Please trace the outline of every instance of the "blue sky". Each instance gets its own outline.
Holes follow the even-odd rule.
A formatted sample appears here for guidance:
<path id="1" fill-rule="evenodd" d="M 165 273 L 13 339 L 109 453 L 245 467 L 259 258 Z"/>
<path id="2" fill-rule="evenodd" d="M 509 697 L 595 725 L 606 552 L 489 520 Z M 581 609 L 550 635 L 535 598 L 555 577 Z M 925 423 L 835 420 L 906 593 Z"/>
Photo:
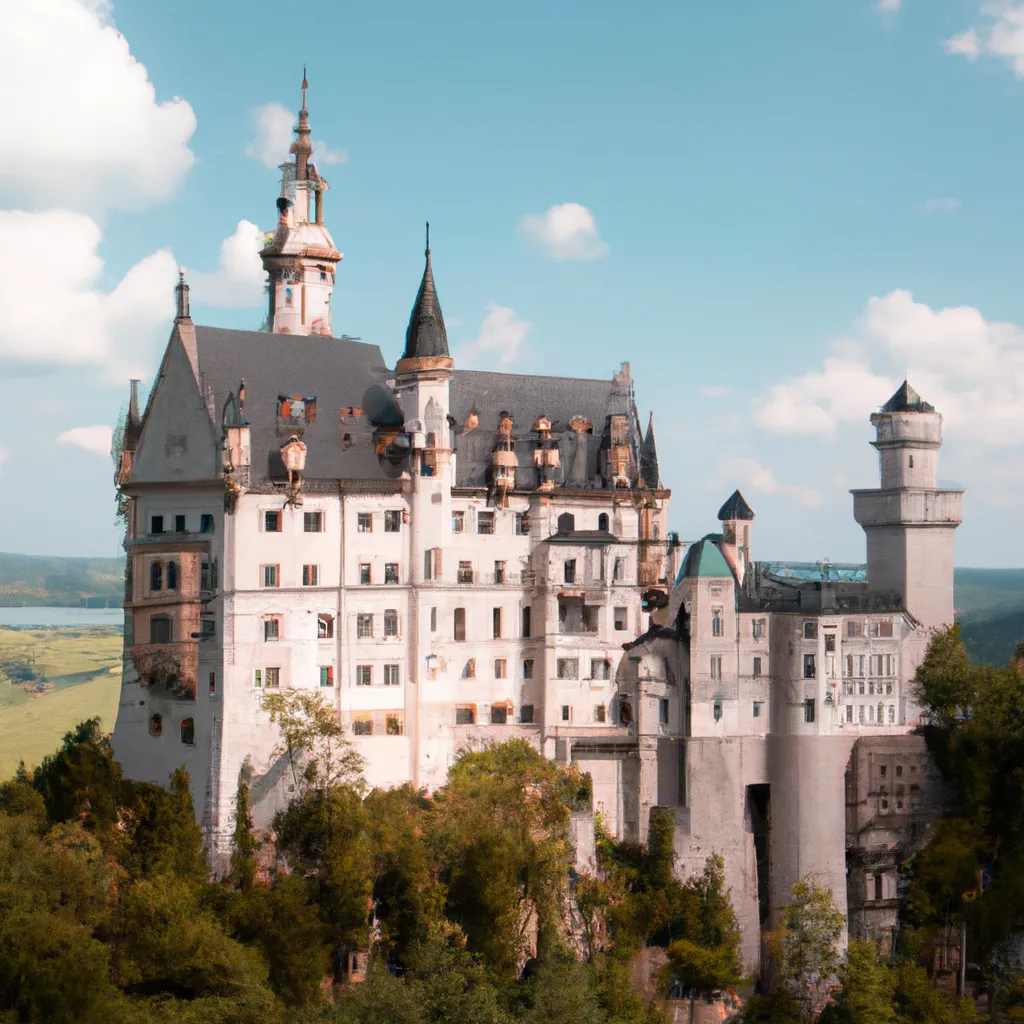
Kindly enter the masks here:
<path id="1" fill-rule="evenodd" d="M 687 540 L 714 528 L 720 501 L 739 485 L 756 511 L 755 557 L 860 560 L 864 550 L 847 489 L 876 485 L 869 416 L 909 370 L 911 382 L 947 416 L 941 475 L 968 488 L 957 556 L 960 565 L 1024 565 L 1024 540 L 1002 523 L 1020 520 L 1024 488 L 1024 266 L 1021 120 L 1024 106 L 1024 3 L 957 0 L 781 0 L 777 3 L 524 3 L 501 9 L 465 2 L 324 5 L 309 11 L 263 2 L 41 0 L 21 8 L 0 54 L 6 126 L 0 133 L 0 303 L 15 312 L 0 329 L 0 372 L 20 401 L 0 425 L 1 548 L 31 553 L 114 554 L 120 551 L 102 429 L 114 423 L 132 371 L 151 376 L 169 329 L 174 265 L 188 267 L 197 322 L 255 328 L 263 318 L 251 240 L 274 224 L 278 173 L 259 159 L 275 103 L 296 110 L 303 64 L 308 65 L 310 121 L 328 162 L 327 222 L 344 257 L 334 301 L 334 329 L 380 344 L 387 360 L 396 360 L 421 269 L 423 220 L 431 219 L 436 279 L 456 357 L 490 368 L 605 377 L 629 359 L 643 416 L 654 408 L 664 481 L 673 491 L 673 525 Z M 544 215 L 564 203 L 576 232 L 559 246 Z M 37 93 L 31 108 L 23 100 L 27 75 Z"/>

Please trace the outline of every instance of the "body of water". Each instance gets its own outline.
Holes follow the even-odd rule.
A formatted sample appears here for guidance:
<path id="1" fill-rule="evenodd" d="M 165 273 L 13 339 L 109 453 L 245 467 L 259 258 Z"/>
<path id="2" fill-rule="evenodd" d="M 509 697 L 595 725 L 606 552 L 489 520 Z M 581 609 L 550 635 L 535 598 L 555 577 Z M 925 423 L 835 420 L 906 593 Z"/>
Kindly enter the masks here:
<path id="1" fill-rule="evenodd" d="M 124 612 L 119 608 L 98 609 L 55 607 L 0 607 L 0 626 L 20 626 L 31 627 L 64 626 L 74 627 L 89 626 L 123 626 Z"/>

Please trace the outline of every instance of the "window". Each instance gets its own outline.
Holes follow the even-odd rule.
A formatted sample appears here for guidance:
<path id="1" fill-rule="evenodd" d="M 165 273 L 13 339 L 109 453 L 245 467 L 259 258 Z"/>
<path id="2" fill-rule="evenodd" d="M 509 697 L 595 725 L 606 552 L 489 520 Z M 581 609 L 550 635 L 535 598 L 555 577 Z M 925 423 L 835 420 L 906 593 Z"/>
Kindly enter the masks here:
<path id="1" fill-rule="evenodd" d="M 180 728 L 181 736 L 181 742 L 186 745 L 193 746 L 195 742 L 195 730 L 194 719 L 190 717 L 182 720 Z"/>
<path id="2" fill-rule="evenodd" d="M 275 641 L 281 638 L 281 622 L 280 617 L 272 616 L 264 619 L 264 641 Z"/>
<path id="3" fill-rule="evenodd" d="M 162 644 L 172 642 L 172 634 L 171 619 L 166 616 L 152 616 L 150 619 L 150 638 L 149 642 L 153 644 Z"/>
<path id="4" fill-rule="evenodd" d="M 149 718 L 149 735 L 158 737 L 162 735 L 162 715 L 155 713 Z"/>
<path id="5" fill-rule="evenodd" d="M 214 533 L 214 516 L 211 514 L 200 514 L 200 533 Z"/>
<path id="6" fill-rule="evenodd" d="M 283 516 L 280 510 L 264 511 L 264 532 L 282 532 Z"/>
<path id="7" fill-rule="evenodd" d="M 576 578 L 576 559 L 566 559 L 564 566 L 564 583 L 574 583 Z"/>
<path id="8" fill-rule="evenodd" d="M 858 680 L 858 695 L 863 696 L 865 693 L 865 684 L 862 678 L 861 680 Z"/>
<path id="9" fill-rule="evenodd" d="M 318 566 L 311 564 L 305 564 L 302 569 L 302 585 L 315 587 L 319 585 Z"/>
<path id="10" fill-rule="evenodd" d="M 373 615 L 369 613 L 359 613 L 357 616 L 357 638 L 364 639 L 373 637 Z"/>
<path id="11" fill-rule="evenodd" d="M 209 697 L 214 698 L 216 695 L 216 672 L 212 671 L 208 673 L 208 693 Z"/>
<path id="12" fill-rule="evenodd" d="M 499 606 L 492 609 L 492 636 L 496 639 L 501 638 L 502 634 L 502 610 Z"/>
<path id="13" fill-rule="evenodd" d="M 803 622 L 803 639 L 816 639 L 818 635 L 818 625 L 816 620 L 808 620 Z"/>
<path id="14" fill-rule="evenodd" d="M 613 581 L 619 581 L 622 579 L 624 570 L 624 558 L 615 558 L 613 564 Z"/>
<path id="15" fill-rule="evenodd" d="M 813 723 L 815 720 L 815 699 L 806 699 L 804 702 L 804 719 L 805 723 Z"/>
<path id="16" fill-rule="evenodd" d="M 399 620 L 397 611 L 394 609 L 387 609 L 384 614 L 384 637 L 397 637 L 399 634 Z"/>
<path id="17" fill-rule="evenodd" d="M 254 675 L 254 685 L 257 689 L 262 687 L 262 669 L 256 669 Z"/>
<path id="18" fill-rule="evenodd" d="M 610 664 L 608 660 L 604 659 L 592 659 L 590 677 L 595 680 L 608 680 L 610 677 Z"/>
<path id="19" fill-rule="evenodd" d="M 385 584 L 390 584 L 397 585 L 399 582 L 399 570 L 398 563 L 385 563 Z"/>
<path id="20" fill-rule="evenodd" d="M 815 655 L 811 654 L 805 654 L 803 660 L 803 674 L 804 678 L 816 678 L 816 662 Z"/>
<path id="21" fill-rule="evenodd" d="M 461 511 L 452 511 L 452 533 L 464 533 L 464 522 L 465 514 Z"/>
<path id="22" fill-rule="evenodd" d="M 456 708 L 456 725 L 471 725 L 475 724 L 476 710 L 474 706 L 462 706 Z"/>
<path id="23" fill-rule="evenodd" d="M 476 658 L 469 658 L 466 663 L 461 678 L 468 679 L 476 678 Z"/>
<path id="24" fill-rule="evenodd" d="M 722 656 L 712 656 L 710 659 L 710 677 L 714 680 L 720 680 L 722 677 Z"/>
<path id="25" fill-rule="evenodd" d="M 494 561 L 494 582 L 497 584 L 504 584 L 506 581 L 506 561 Z"/>
<path id="26" fill-rule="evenodd" d="M 752 675 L 755 677 L 760 677 L 762 673 L 762 661 L 761 657 L 753 657 L 753 664 Z"/>
<path id="27" fill-rule="evenodd" d="M 825 640 L 825 653 L 835 653 L 836 649 L 836 635 L 833 633 L 826 633 L 824 638 Z"/>
<path id="28" fill-rule="evenodd" d="M 318 616 L 317 628 L 318 632 L 318 639 L 329 639 L 334 637 L 334 621 L 333 616 L 321 612 Z"/>
<path id="29" fill-rule="evenodd" d="M 519 719 L 521 724 L 532 724 L 534 721 L 534 706 L 531 704 L 521 706 Z"/>
<path id="30" fill-rule="evenodd" d="M 372 666 L 366 665 L 356 665 L 356 686 L 369 686 L 372 682 Z"/>
<path id="31" fill-rule="evenodd" d="M 386 729 L 386 734 L 392 736 L 399 736 L 403 734 L 404 730 L 404 725 L 402 717 L 398 714 L 387 714 L 385 723 Z"/>
<path id="32" fill-rule="evenodd" d="M 437 609 L 435 605 L 430 608 L 430 632 L 437 632 Z"/>
<path id="33" fill-rule="evenodd" d="M 274 588 L 279 586 L 279 566 L 275 565 L 263 565 L 262 570 L 263 588 Z"/>
<path id="34" fill-rule="evenodd" d="M 162 588 L 163 572 L 161 562 L 153 562 L 150 566 L 150 592 L 159 592 Z"/>
<path id="35" fill-rule="evenodd" d="M 214 615 L 205 614 L 201 616 L 201 623 L 200 640 L 207 641 L 216 638 L 216 619 Z"/>
<path id="36" fill-rule="evenodd" d="M 373 733 L 373 723 L 371 717 L 364 717 L 354 718 L 352 724 L 354 736 L 371 736 Z"/>
<path id="37" fill-rule="evenodd" d="M 752 621 L 752 635 L 753 639 L 760 639 L 764 636 L 766 619 L 757 619 Z"/>
<path id="38" fill-rule="evenodd" d="M 561 721 L 566 722 L 571 721 L 571 705 L 561 705 Z"/>
<path id="39" fill-rule="evenodd" d="M 493 534 L 495 525 L 494 512 L 490 511 L 480 511 L 477 515 L 477 534 Z"/>
<path id="40" fill-rule="evenodd" d="M 161 515 L 153 515 L 151 518 L 150 534 L 160 534 L 164 533 L 164 517 Z"/>
<path id="41" fill-rule="evenodd" d="M 503 679 L 507 677 L 507 659 L 495 659 L 494 664 L 494 679 Z"/>
<path id="42" fill-rule="evenodd" d="M 460 561 L 458 570 L 457 579 L 457 583 L 472 583 L 474 577 L 472 563 L 471 561 Z"/>
<path id="43" fill-rule="evenodd" d="M 166 589 L 169 591 L 178 589 L 178 567 L 176 562 L 172 560 L 167 563 L 166 570 Z"/>
<path id="44" fill-rule="evenodd" d="M 372 533 L 372 513 L 357 513 L 357 533 Z"/>
<path id="45" fill-rule="evenodd" d="M 722 608 L 715 606 L 712 610 L 712 635 L 715 637 L 721 637 L 723 634 L 723 615 Z"/>
<path id="46" fill-rule="evenodd" d="M 384 514 L 384 532 L 397 533 L 401 531 L 402 515 L 401 510 L 387 510 Z"/>
<path id="47" fill-rule="evenodd" d="M 320 666 L 319 671 L 320 687 L 333 687 L 334 681 L 333 666 Z"/>
<path id="48" fill-rule="evenodd" d="M 874 705 L 868 705 L 868 719 L 869 723 L 874 723 L 875 719 L 875 710 Z"/>
<path id="49" fill-rule="evenodd" d="M 523 679 L 533 679 L 534 663 L 534 659 L 525 659 L 523 662 Z"/>
<path id="50" fill-rule="evenodd" d="M 888 721 L 890 724 L 894 724 L 896 720 L 896 709 L 894 705 L 889 705 L 888 710 Z M 899 768 L 896 773 L 899 774 Z"/>
<path id="51" fill-rule="evenodd" d="M 491 724 L 496 724 L 503 725 L 508 723 L 508 709 L 507 705 L 492 705 L 490 711 L 490 718 Z"/>
<path id="52" fill-rule="evenodd" d="M 319 511 L 303 512 L 303 524 L 304 532 L 309 533 L 316 533 L 323 532 L 323 513 Z"/>
<path id="53" fill-rule="evenodd" d="M 531 628 L 531 606 L 528 605 L 522 608 L 522 635 L 524 638 L 528 638 L 532 635 Z"/>
<path id="54" fill-rule="evenodd" d="M 371 567 L 370 563 L 360 563 L 359 567 L 360 579 L 360 585 L 370 585 L 372 581 Z"/>
<path id="55" fill-rule="evenodd" d="M 893 635 L 893 623 L 890 621 L 884 621 L 879 623 L 879 631 L 878 635 L 883 638 L 891 638 Z"/>
<path id="56" fill-rule="evenodd" d="M 466 613 L 465 608 L 455 608 L 453 616 L 454 620 L 454 641 L 465 641 L 466 637 Z"/>
<path id="57" fill-rule="evenodd" d="M 187 532 L 186 529 L 187 522 L 186 515 L 180 514 L 175 515 L 175 533 L 182 533 Z"/>
<path id="58" fill-rule="evenodd" d="M 386 664 L 384 667 L 384 686 L 396 686 L 400 685 L 400 666 L 397 664 Z"/>
<path id="59" fill-rule="evenodd" d="M 669 723 L 669 712 L 670 714 L 669 700 L 663 698 L 659 700 L 659 724 L 666 725 Z"/>
<path id="60" fill-rule="evenodd" d="M 851 723 L 853 722 L 853 704 L 846 704 L 846 722 Z"/>
<path id="61" fill-rule="evenodd" d="M 270 688 L 279 688 L 280 684 L 280 667 L 268 667 L 266 670 L 266 686 Z"/>
<path id="62" fill-rule="evenodd" d="M 607 532 L 609 529 L 609 518 L 607 514 L 601 513 L 598 518 L 598 530 Z"/>
<path id="63" fill-rule="evenodd" d="M 625 631 L 628 627 L 628 610 L 624 607 L 614 607 L 614 629 L 617 631 Z"/>
<path id="64" fill-rule="evenodd" d="M 877 720 L 878 724 L 883 724 L 885 715 L 885 708 L 883 704 L 879 703 L 877 707 Z"/>
<path id="65" fill-rule="evenodd" d="M 608 709 L 602 704 L 594 704 L 594 722 L 604 722 L 608 721 Z"/>
<path id="66" fill-rule="evenodd" d="M 218 589 L 218 564 L 216 560 L 203 560 L 200 566 L 200 589 L 203 591 L 214 591 Z"/>
<path id="67" fill-rule="evenodd" d="M 887 766 L 883 764 L 879 766 L 879 774 L 880 778 L 887 778 Z"/>
<path id="68" fill-rule="evenodd" d="M 761 717 L 762 706 L 762 702 L 755 701 L 753 704 L 752 716 L 755 718 Z"/>
<path id="69" fill-rule="evenodd" d="M 515 535 L 529 535 L 529 519 L 527 513 L 515 513 Z M 532 715 L 532 706 L 531 713 Z"/>
<path id="70" fill-rule="evenodd" d="M 863 634 L 863 622 L 859 620 L 847 620 L 847 637 L 852 638 L 861 637 Z"/>
<path id="71" fill-rule="evenodd" d="M 578 679 L 578 674 L 579 664 L 578 659 L 561 658 L 557 660 L 557 677 L 560 679 Z"/>

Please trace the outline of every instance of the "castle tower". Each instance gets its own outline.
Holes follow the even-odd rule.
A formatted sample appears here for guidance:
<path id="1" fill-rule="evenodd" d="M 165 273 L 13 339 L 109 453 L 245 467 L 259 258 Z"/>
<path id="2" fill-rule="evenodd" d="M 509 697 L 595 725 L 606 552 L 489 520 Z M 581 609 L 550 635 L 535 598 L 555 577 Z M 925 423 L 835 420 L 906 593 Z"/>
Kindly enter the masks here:
<path id="1" fill-rule="evenodd" d="M 879 452 L 880 488 L 854 491 L 854 518 L 866 530 L 868 583 L 872 592 L 901 595 L 905 608 L 927 628 L 938 628 L 953 622 L 953 567 L 954 531 L 962 520 L 962 491 L 937 488 L 938 451 L 941 446 L 941 416 L 905 381 L 892 397 L 870 420 L 877 433 L 873 445 Z"/>
<path id="2" fill-rule="evenodd" d="M 289 149 L 295 160 L 281 165 L 282 175 L 281 193 L 277 201 L 278 221 L 276 230 L 260 254 L 268 276 L 268 328 L 272 333 L 332 336 L 331 301 L 337 265 L 342 259 L 324 223 L 324 197 L 328 184 L 310 161 L 313 152 L 306 100 L 307 82 L 304 71 L 302 86 L 302 102 L 295 140 Z"/>
<path id="3" fill-rule="evenodd" d="M 722 525 L 722 550 L 734 568 L 738 582 L 742 587 L 748 565 L 752 560 L 750 549 L 750 526 L 756 516 L 740 491 L 736 490 L 726 501 L 718 512 L 718 518 Z"/>

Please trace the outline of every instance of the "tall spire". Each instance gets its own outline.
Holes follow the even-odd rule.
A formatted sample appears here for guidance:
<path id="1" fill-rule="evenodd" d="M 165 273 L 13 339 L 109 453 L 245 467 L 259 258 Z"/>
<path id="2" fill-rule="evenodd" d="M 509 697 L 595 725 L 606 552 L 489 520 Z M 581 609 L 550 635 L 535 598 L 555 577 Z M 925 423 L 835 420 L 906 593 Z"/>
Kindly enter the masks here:
<path id="1" fill-rule="evenodd" d="M 179 267 L 179 279 L 175 289 L 176 305 L 176 309 L 175 320 L 190 319 L 189 298 L 189 287 L 184 280 L 184 267 Z"/>
<path id="2" fill-rule="evenodd" d="M 311 132 L 309 123 L 306 96 L 308 85 L 305 65 L 301 87 L 302 93 L 302 103 L 299 115 L 299 121 L 295 131 L 297 137 L 290 147 L 289 152 L 296 156 L 296 181 L 302 181 L 307 179 L 307 166 L 309 158 L 312 153 Z"/>
<path id="3" fill-rule="evenodd" d="M 653 412 L 651 410 L 646 434 L 642 440 L 641 453 L 641 475 L 647 487 L 660 488 L 662 484 L 660 474 L 654 429 Z"/>
<path id="4" fill-rule="evenodd" d="M 406 335 L 406 343 L 403 359 L 449 357 L 446 331 L 432 273 L 431 254 L 428 221 L 426 229 L 425 267 L 421 283 L 411 315 Z"/>

